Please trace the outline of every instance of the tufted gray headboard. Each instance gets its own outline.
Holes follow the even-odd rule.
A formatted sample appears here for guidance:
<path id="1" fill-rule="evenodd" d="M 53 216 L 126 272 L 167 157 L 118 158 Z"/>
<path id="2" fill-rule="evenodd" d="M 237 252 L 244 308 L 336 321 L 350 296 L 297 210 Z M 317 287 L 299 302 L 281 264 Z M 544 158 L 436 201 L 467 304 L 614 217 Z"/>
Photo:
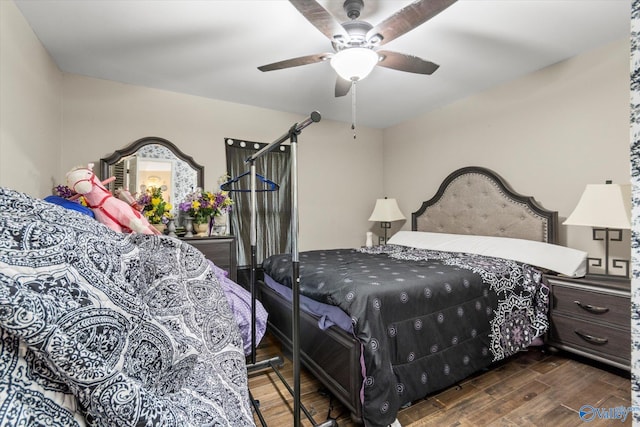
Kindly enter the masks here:
<path id="1" fill-rule="evenodd" d="M 467 234 L 518 238 L 557 244 L 558 217 L 557 212 L 545 209 L 531 197 L 521 195 L 513 191 L 504 179 L 489 169 L 473 166 L 454 171 L 443 181 L 434 197 L 423 203 L 418 211 L 412 213 L 412 230 L 459 234 Z"/>

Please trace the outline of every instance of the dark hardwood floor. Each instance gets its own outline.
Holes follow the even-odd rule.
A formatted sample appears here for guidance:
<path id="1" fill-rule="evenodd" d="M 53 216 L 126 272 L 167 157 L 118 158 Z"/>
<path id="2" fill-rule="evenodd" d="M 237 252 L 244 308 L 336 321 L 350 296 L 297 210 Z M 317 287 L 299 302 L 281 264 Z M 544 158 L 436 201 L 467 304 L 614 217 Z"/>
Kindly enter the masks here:
<path id="1" fill-rule="evenodd" d="M 455 386 L 416 402 L 399 412 L 398 419 L 403 427 L 434 426 L 502 426 L 506 427 L 527 426 L 632 426 L 631 414 L 624 422 L 618 419 L 602 419 L 596 416 L 590 423 L 579 418 L 579 410 L 584 404 L 598 408 L 631 407 L 630 379 L 627 373 L 611 369 L 563 354 L 552 354 L 536 349 L 519 354 L 485 372 L 468 379 Z M 254 398 L 259 401 L 262 413 L 269 427 L 293 426 L 293 399 L 274 371 L 268 370 L 249 373 L 250 390 Z M 316 424 L 324 422 L 330 417 L 336 420 L 340 427 L 357 426 L 342 405 L 324 392 L 322 385 L 302 369 L 300 382 L 302 403 L 311 414 Z M 255 354 L 258 361 L 281 355 L 285 364 L 280 371 L 292 387 L 292 362 L 283 356 L 278 342 L 267 333 Z M 303 414 L 302 426 L 314 426 Z M 259 427 L 261 421 L 254 417 Z"/>

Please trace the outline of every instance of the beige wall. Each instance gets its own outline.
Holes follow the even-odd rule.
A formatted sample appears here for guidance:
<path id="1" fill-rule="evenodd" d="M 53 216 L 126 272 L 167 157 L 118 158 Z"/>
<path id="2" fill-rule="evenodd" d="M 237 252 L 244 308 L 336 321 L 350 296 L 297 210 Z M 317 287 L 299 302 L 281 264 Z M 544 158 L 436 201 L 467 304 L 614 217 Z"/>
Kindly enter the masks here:
<path id="1" fill-rule="evenodd" d="M 459 167 L 474 165 L 487 167 L 502 175 L 519 193 L 535 196 L 546 208 L 559 211 L 561 222 L 571 213 L 587 183 L 602 183 L 609 178 L 615 183 L 630 182 L 629 151 L 629 39 L 619 41 L 552 66 L 388 129 L 384 130 L 384 172 L 385 194 L 398 199 L 401 208 L 407 217 L 420 206 L 420 202 L 433 196 L 443 178 Z M 561 240 L 570 246 L 589 251 L 593 255 L 601 246 L 592 246 L 590 229 L 561 226 Z M 403 228 L 411 228 L 409 219 Z"/>
<path id="2" fill-rule="evenodd" d="M 271 142 L 285 133 L 294 123 L 302 121 L 305 117 L 266 109 L 153 89 L 128 85 L 76 75 L 64 74 L 63 105 L 64 130 L 62 139 L 63 169 L 67 170 L 75 165 L 94 162 L 142 137 L 155 136 L 168 139 L 205 167 L 205 186 L 207 190 L 214 190 L 219 176 L 226 172 L 224 137 L 229 137 L 254 141 Z M 382 187 L 382 175 L 371 172 L 382 168 L 382 131 L 363 127 L 358 129 L 358 139 L 355 143 L 348 124 L 322 120 L 305 129 L 299 137 L 298 147 L 299 165 L 300 249 L 358 246 L 362 244 L 369 225 L 370 204 Z"/>
<path id="3" fill-rule="evenodd" d="M 51 190 L 54 180 L 61 172 L 61 154 L 60 139 L 62 127 L 61 112 L 62 88 L 62 74 L 32 31 L 15 5 L 12 1 L 0 1 L 0 186 L 4 186 L 36 195 L 48 194 Z"/>
<path id="4" fill-rule="evenodd" d="M 484 165 L 503 175 L 520 193 L 533 195 L 548 208 L 558 210 L 562 219 L 572 211 L 585 184 L 611 179 L 615 182 L 629 181 L 628 141 L 629 137 L 629 44 L 625 39 L 382 131 L 360 127 L 358 140 L 354 143 L 347 124 L 324 120 L 307 128 L 300 139 L 300 202 L 301 250 L 362 245 L 365 231 L 379 231 L 378 225 L 366 221 L 377 197 L 396 197 L 407 218 L 425 198 L 431 197 L 442 180 L 450 171 L 465 165 Z M 0 1 L 0 60 L 0 184 L 39 196 L 48 194 L 53 184 L 62 182 L 65 171 L 76 165 L 95 161 L 143 136 L 158 136 L 170 140 L 205 166 L 206 187 L 212 190 L 219 175 L 225 172 L 223 137 L 230 137 L 270 142 L 303 117 L 292 114 L 63 73 L 59 71 L 11 1 Z M 560 227 L 562 242 L 591 252 L 588 229 Z M 409 228 L 409 221 L 393 226 Z"/>
<path id="5" fill-rule="evenodd" d="M 223 137 L 270 142 L 284 134 L 292 124 L 306 118 L 297 115 L 214 100 L 62 73 L 53 62 L 13 2 L 1 0 L 0 8 L 0 184 L 39 197 L 50 194 L 52 186 L 64 182 L 64 173 L 74 166 L 94 162 L 142 137 L 157 136 L 170 140 L 205 167 L 205 188 L 213 190 L 218 177 L 226 172 Z M 382 188 L 382 130 L 359 127 L 357 143 L 353 139 L 348 124 L 323 120 L 305 129 L 299 138 L 300 228 L 300 249 L 360 246 L 370 225 L 367 221 L 373 202 Z"/>

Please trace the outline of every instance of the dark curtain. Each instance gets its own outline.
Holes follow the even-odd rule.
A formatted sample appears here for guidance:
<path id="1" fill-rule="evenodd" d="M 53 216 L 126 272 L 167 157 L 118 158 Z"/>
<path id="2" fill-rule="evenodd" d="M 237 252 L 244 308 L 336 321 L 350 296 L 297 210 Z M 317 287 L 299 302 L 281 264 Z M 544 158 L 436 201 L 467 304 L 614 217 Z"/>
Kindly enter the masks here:
<path id="1" fill-rule="evenodd" d="M 266 257 L 273 254 L 291 252 L 291 244 L 290 220 L 291 216 L 290 157 L 290 146 L 283 145 L 255 160 L 256 173 L 277 184 L 280 188 L 275 191 L 257 192 L 257 230 L 256 255 L 258 267 Z M 247 190 L 245 191 L 233 191 L 229 194 L 234 201 L 234 205 L 230 215 L 231 233 L 236 236 L 237 242 L 238 267 L 245 267 L 251 265 L 251 249 L 250 232 L 251 218 L 250 189 L 250 173 L 232 185 L 232 190 Z M 225 138 L 227 170 L 231 178 L 235 178 L 250 170 L 250 164 L 244 161 L 262 148 L 268 144 Z M 257 189 L 262 190 L 268 187 L 257 178 Z"/>

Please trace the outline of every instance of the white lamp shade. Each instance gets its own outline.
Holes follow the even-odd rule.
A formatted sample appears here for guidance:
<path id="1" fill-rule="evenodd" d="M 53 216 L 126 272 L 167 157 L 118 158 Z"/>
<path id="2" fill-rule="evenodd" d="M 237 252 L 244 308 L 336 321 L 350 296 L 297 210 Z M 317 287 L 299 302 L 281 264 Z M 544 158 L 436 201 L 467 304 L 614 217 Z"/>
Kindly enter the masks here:
<path id="1" fill-rule="evenodd" d="M 368 221 L 373 221 L 388 222 L 401 220 L 405 219 L 405 217 L 400 210 L 397 203 L 396 199 L 391 198 L 391 199 L 386 198 L 384 199 L 377 199 L 374 209 Z"/>
<path id="2" fill-rule="evenodd" d="M 350 81 L 354 80 L 357 81 L 363 79 L 373 70 L 379 59 L 378 54 L 371 49 L 355 47 L 345 49 L 338 52 L 332 57 L 330 63 L 339 76 L 346 80 Z"/>
<path id="3" fill-rule="evenodd" d="M 631 229 L 631 184 L 588 184 L 585 189 L 576 207 L 569 217 L 562 223 L 565 225 L 572 225 L 621 229 Z"/>

